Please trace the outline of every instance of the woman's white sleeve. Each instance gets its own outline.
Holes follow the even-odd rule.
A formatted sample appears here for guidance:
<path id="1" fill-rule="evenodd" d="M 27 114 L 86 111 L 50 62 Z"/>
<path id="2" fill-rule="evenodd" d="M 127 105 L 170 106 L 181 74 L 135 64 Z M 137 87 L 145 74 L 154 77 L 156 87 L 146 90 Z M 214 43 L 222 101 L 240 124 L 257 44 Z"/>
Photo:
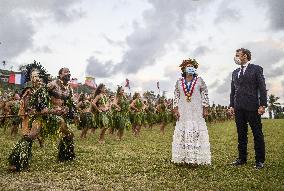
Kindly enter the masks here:
<path id="1" fill-rule="evenodd" d="M 200 91 L 201 92 L 202 106 L 207 107 L 209 107 L 209 103 L 208 90 L 206 85 L 203 79 L 201 78 L 200 77 L 201 82 Z"/>
<path id="2" fill-rule="evenodd" d="M 179 82 L 180 81 L 177 81 L 175 86 L 174 97 L 173 104 L 173 108 L 177 107 L 180 99 L 179 83 Z"/>

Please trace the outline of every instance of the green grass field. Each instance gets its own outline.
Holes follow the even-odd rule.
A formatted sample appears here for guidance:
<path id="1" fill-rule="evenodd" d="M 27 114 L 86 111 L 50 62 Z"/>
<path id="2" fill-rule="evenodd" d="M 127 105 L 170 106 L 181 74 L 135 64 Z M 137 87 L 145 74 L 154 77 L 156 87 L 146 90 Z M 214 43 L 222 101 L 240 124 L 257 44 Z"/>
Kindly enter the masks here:
<path id="1" fill-rule="evenodd" d="M 208 126 L 210 137 L 212 157 L 212 166 L 200 166 L 196 168 L 184 166 L 178 166 L 171 163 L 171 145 L 174 126 L 168 125 L 164 137 L 159 132 L 158 126 L 152 129 L 143 129 L 140 138 L 134 138 L 129 130 L 122 141 L 118 141 L 112 136 L 108 134 L 105 145 L 97 144 L 98 136 L 98 131 L 95 135 L 90 133 L 87 139 L 83 140 L 78 139 L 80 131 L 75 130 L 76 138 L 76 149 L 77 157 L 74 162 L 64 163 L 56 163 L 57 145 L 55 141 L 46 141 L 45 148 L 41 149 L 37 143 L 33 145 L 33 157 L 30 171 L 18 173 L 9 173 L 7 170 L 7 157 L 12 147 L 20 137 L 15 138 L 9 137 L 9 132 L 3 133 L 3 129 L 0 129 L 0 189 L 3 190 L 243 190 L 284 190 L 284 120 L 263 120 L 267 158 L 264 169 L 260 170 L 253 169 L 254 161 L 253 139 L 251 131 L 249 131 L 249 160 L 247 165 L 240 167 L 236 167 L 229 165 L 235 158 L 237 154 L 237 149 L 236 131 L 234 122 L 230 122 L 211 124 Z"/>

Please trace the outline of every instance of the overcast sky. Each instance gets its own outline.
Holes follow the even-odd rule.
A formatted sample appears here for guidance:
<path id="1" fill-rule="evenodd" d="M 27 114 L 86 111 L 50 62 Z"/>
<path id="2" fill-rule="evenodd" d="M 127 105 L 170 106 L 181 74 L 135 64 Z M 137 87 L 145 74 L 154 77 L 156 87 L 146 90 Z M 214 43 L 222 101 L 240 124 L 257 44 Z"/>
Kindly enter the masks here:
<path id="1" fill-rule="evenodd" d="M 62 67 L 69 67 L 73 76 L 82 81 L 86 75 L 95 77 L 98 84 L 102 82 L 113 89 L 118 85 L 124 84 L 126 76 L 130 81 L 132 91 L 155 90 L 157 93 L 156 82 L 160 81 L 160 89 L 166 91 L 168 96 L 172 96 L 174 84 L 180 74 L 178 66 L 185 58 L 195 58 L 200 64 L 198 71 L 199 75 L 203 77 L 209 89 L 209 101 L 225 105 L 229 104 L 229 96 L 231 73 L 237 66 L 232 60 L 236 49 L 242 47 L 250 49 L 252 53 L 252 62 L 263 67 L 269 92 L 281 97 L 284 103 L 284 0 L 240 0 L 236 1 L 222 0 L 74 0 L 0 0 L 0 61 L 5 60 L 9 69 L 12 65 L 15 70 L 18 65 L 30 63 L 34 60 L 40 61 L 52 75 L 56 76 L 58 71 Z"/>

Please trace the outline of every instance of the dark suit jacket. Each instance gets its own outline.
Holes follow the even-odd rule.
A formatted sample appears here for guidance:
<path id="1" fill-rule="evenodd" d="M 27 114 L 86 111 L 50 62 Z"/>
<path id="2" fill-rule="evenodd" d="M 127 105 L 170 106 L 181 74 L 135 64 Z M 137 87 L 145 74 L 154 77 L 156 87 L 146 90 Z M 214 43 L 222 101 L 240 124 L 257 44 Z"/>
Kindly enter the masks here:
<path id="1" fill-rule="evenodd" d="M 241 80 L 238 77 L 238 73 L 241 69 L 239 68 L 233 71 L 232 76 L 231 86 L 230 103 L 230 107 L 232 107 L 235 109 L 243 109 L 249 111 L 255 111 L 260 107 L 258 106 L 263 106 L 267 107 L 267 94 L 265 80 L 263 73 L 263 68 L 257 65 L 251 64 L 249 64 L 246 69 L 244 75 Z"/>

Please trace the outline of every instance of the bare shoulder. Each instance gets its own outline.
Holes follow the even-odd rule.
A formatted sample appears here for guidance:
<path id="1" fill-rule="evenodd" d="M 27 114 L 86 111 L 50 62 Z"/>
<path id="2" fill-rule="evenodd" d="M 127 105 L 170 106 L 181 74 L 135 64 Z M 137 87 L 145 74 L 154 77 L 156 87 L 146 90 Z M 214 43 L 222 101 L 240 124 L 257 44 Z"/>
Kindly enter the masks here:
<path id="1" fill-rule="evenodd" d="M 57 83 L 56 80 L 54 80 L 50 82 L 47 84 L 48 89 L 54 89 L 52 88 L 56 87 Z"/>
<path id="2" fill-rule="evenodd" d="M 97 94 L 99 95 L 96 95 L 95 99 L 97 100 L 97 99 L 101 98 L 101 94 Z"/>

